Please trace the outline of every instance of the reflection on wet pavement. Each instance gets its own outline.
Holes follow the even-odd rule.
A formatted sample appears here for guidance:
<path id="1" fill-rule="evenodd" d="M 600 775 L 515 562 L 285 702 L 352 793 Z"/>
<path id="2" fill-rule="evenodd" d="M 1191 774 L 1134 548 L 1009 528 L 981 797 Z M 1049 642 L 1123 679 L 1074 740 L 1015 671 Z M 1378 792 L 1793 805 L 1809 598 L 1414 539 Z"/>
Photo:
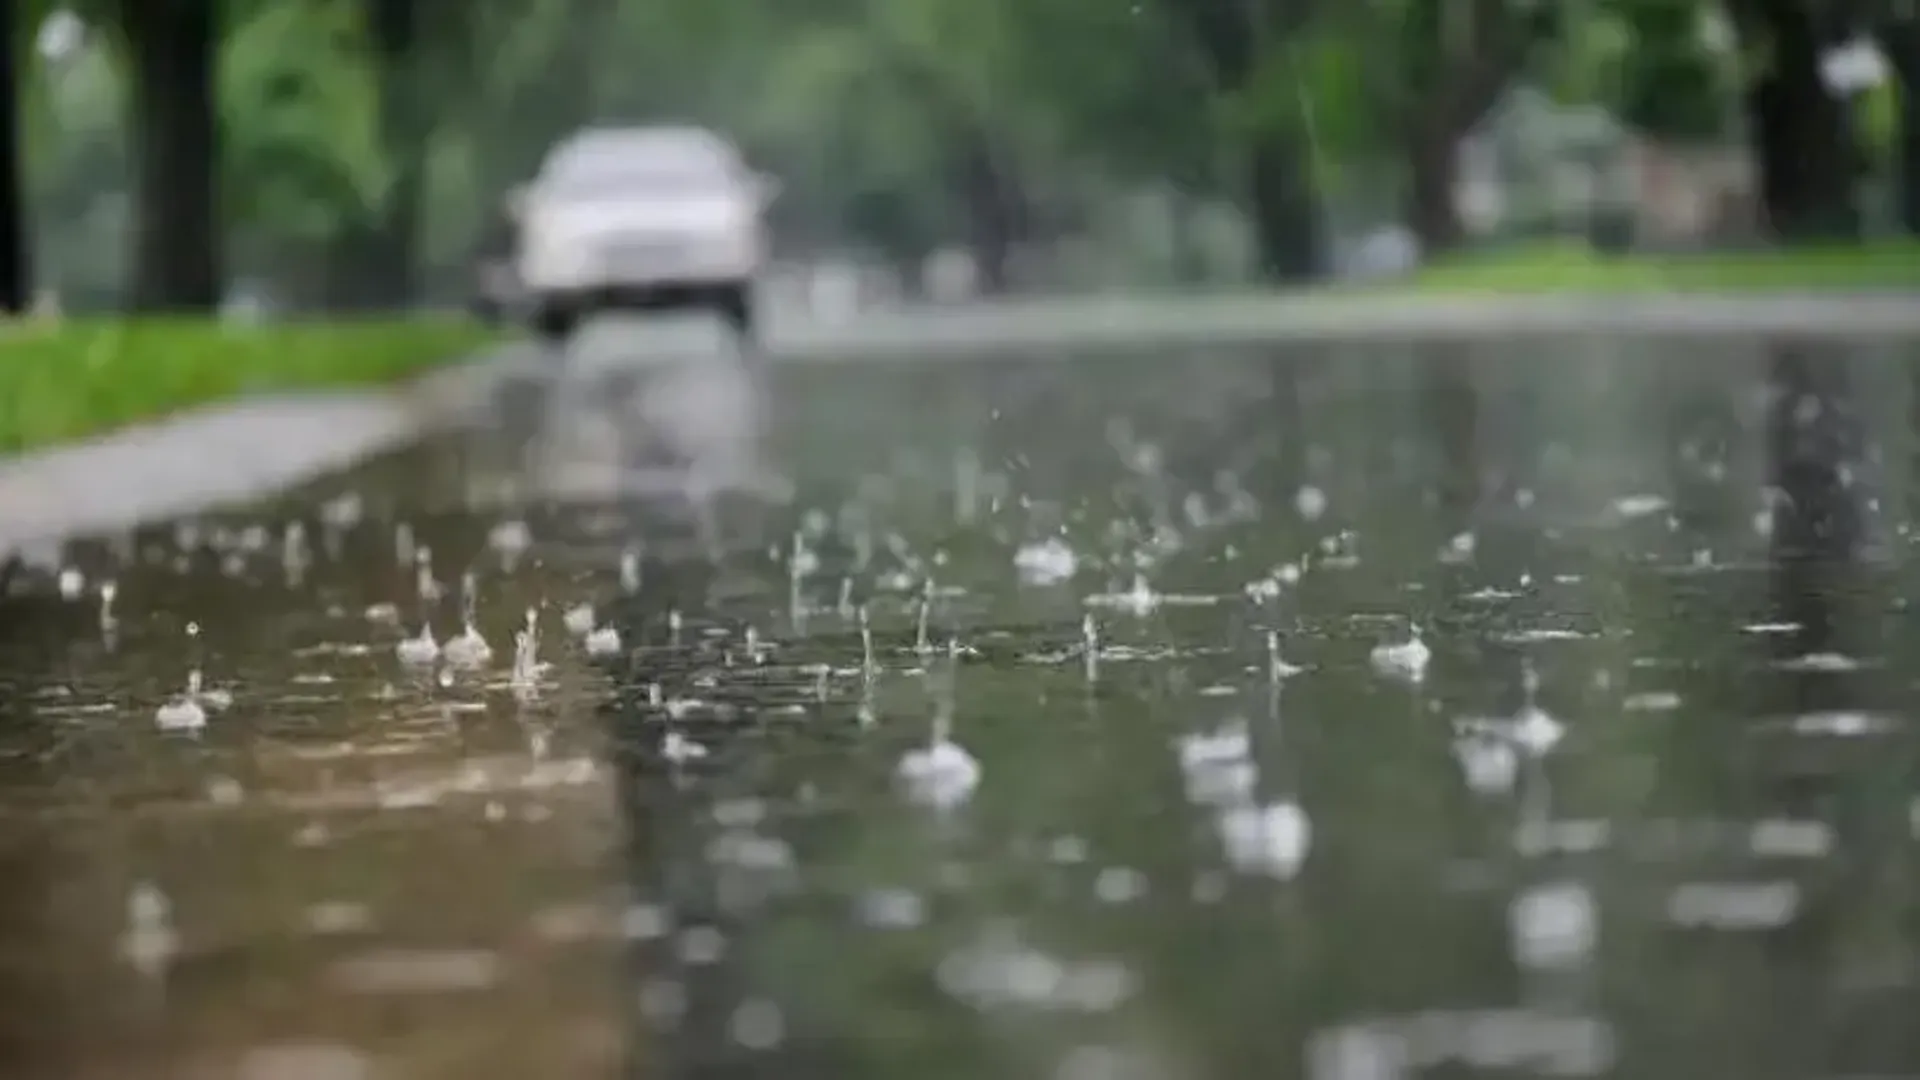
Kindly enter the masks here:
<path id="1" fill-rule="evenodd" d="M 320 1077 L 737 1076 L 1154 1078 L 1288 1076 L 1348 1080 L 1437 1075 L 1840 1077 L 1914 1072 L 1914 840 L 1906 504 L 1913 437 L 1900 347 L 1847 358 L 1729 343 L 1713 355 L 1591 349 L 1577 366 L 1499 349 L 961 365 L 779 369 L 639 382 L 629 419 L 670 398 L 708 421 L 654 442 L 564 437 L 573 411 L 524 408 L 548 426 L 428 447 L 266 508 L 75 547 L 15 584 L 5 631 L 0 853 L 19 885 L 0 911 L 1 1047 L 26 1075 Z M 627 482 L 724 455 L 705 483 L 648 487 Z M 542 484 L 590 468 L 608 484 Z"/>
<path id="2" fill-rule="evenodd" d="M 31 939 L 7 925 L 8 950 L 29 960 L 8 996 L 43 1001 L 57 1022 L 34 1031 L 48 1052 L 108 1075 L 500 1076 L 605 1070 L 621 1050 L 611 971 L 602 957 L 619 901 L 605 863 L 617 835 L 588 698 L 598 693 L 577 649 L 553 646 L 538 679 L 516 678 L 510 645 L 485 669 L 413 669 L 400 662 L 395 643 L 428 612 L 458 627 L 458 606 L 422 600 L 414 574 L 402 570 L 390 537 L 339 501 L 303 522 L 197 524 L 75 553 L 56 583 L 63 607 L 34 613 L 31 630 L 61 634 L 57 653 L 22 632 L 8 672 L 35 676 L 10 711 L 11 780 L 0 797 L 8 840 L 40 850 L 22 870 L 38 894 Z M 512 615 L 558 588 L 481 565 L 477 624 L 504 638 Z M 407 562 L 427 581 L 437 570 L 423 529 Z"/>

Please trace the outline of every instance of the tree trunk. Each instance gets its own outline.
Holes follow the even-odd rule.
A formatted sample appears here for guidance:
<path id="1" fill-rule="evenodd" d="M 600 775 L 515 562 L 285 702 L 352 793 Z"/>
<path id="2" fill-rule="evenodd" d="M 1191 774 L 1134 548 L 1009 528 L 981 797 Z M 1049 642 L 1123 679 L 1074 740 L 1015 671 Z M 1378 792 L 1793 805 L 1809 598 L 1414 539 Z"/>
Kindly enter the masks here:
<path id="1" fill-rule="evenodd" d="M 1858 237 L 1860 224 L 1853 196 L 1859 160 L 1847 103 L 1837 98 L 1821 78 L 1820 55 L 1826 40 L 1799 0 L 1741 0 L 1734 7 L 1737 22 L 1748 46 L 1762 48 L 1771 61 L 1746 92 L 1746 104 L 1760 177 L 1761 199 L 1770 229 L 1778 240 L 1797 242 Z"/>
<path id="2" fill-rule="evenodd" d="M 1498 103 L 1548 33 L 1538 16 L 1503 0 L 1460 0 L 1458 12 L 1450 4 L 1419 7 L 1405 30 L 1412 35 L 1407 60 L 1413 93 L 1402 98 L 1399 128 L 1405 138 L 1410 186 L 1405 216 L 1427 256 L 1455 249 L 1466 236 L 1455 199 L 1460 142 Z M 1468 19 L 1471 48 L 1463 53 L 1453 44 L 1455 17 L 1462 14 Z"/>
<path id="3" fill-rule="evenodd" d="M 217 168 L 220 140 L 216 93 L 219 11 L 217 0 L 122 0 L 118 14 L 129 45 L 131 76 L 129 95 L 136 181 L 132 305 L 140 311 L 211 311 L 219 306 L 222 288 L 222 230 L 218 209 Z"/>
<path id="4" fill-rule="evenodd" d="M 1309 157 L 1294 134 L 1268 131 L 1254 137 L 1243 178 L 1250 195 L 1258 265 L 1263 276 L 1276 283 L 1296 283 L 1314 279 L 1324 268 L 1324 253 Z M 1206 63 L 1214 83 L 1226 95 L 1248 92 L 1256 79 L 1263 48 L 1297 38 L 1323 10 L 1314 0 L 1286 0 L 1276 3 L 1234 3 L 1221 0 L 1161 0 L 1170 18 L 1184 31 Z"/>
<path id="5" fill-rule="evenodd" d="M 6 14 L 4 32 L 0 34 L 0 117 L 0 152 L 5 156 L 0 166 L 0 313 L 13 314 L 26 310 L 31 304 L 31 264 L 22 171 L 24 162 L 21 111 L 21 94 L 23 19 L 10 9 Z"/>
<path id="6" fill-rule="evenodd" d="M 1206 282 L 1210 276 L 1210 265 L 1203 232 L 1199 201 L 1180 191 L 1175 190 L 1167 195 L 1173 274 L 1176 282 L 1183 285 L 1197 285 Z"/>
<path id="7" fill-rule="evenodd" d="M 1406 219 L 1419 242 L 1423 259 L 1455 249 L 1463 242 L 1465 231 L 1455 196 L 1459 159 L 1457 139 L 1451 133 L 1441 136 L 1415 139 L 1409 149 L 1408 165 L 1410 182 Z"/>
<path id="8" fill-rule="evenodd" d="M 978 290 L 985 295 L 1003 295 L 1012 288 L 1012 258 L 1018 226 L 1017 215 L 1003 172 L 994 159 L 989 136 L 983 131 L 965 137 L 958 166 L 957 185 L 966 216 L 970 252 L 976 263 Z"/>
<path id="9" fill-rule="evenodd" d="M 381 143 L 392 173 L 392 183 L 363 236 L 355 238 L 357 272 L 365 277 L 358 291 L 376 306 L 404 307 L 416 299 L 419 268 L 417 254 L 426 140 L 418 85 L 417 58 L 419 27 L 417 0 L 366 0 L 365 16 L 375 58 L 379 86 Z"/>
<path id="10" fill-rule="evenodd" d="M 1920 81 L 1904 81 L 1899 88 L 1901 123 L 1897 148 L 1897 190 L 1896 203 L 1899 222 L 1909 235 L 1920 237 Z M 1920 71 L 1915 71 L 1915 78 L 1920 80 Z"/>
<path id="11" fill-rule="evenodd" d="M 1259 267 L 1264 278 L 1275 283 L 1291 284 L 1311 281 L 1323 269 L 1323 243 L 1306 155 L 1291 135 L 1270 133 L 1258 139 L 1252 149 L 1249 163 L 1253 218 Z"/>

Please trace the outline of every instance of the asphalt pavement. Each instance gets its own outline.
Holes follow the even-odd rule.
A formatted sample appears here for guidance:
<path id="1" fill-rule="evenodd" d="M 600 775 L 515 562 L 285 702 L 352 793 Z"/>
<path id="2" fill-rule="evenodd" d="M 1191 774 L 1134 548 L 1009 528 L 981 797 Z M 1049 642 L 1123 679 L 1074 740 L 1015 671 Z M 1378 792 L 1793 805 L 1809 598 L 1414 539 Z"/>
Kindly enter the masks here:
<path id="1" fill-rule="evenodd" d="M 1177 362 L 1183 350 L 1287 345 L 1322 346 L 1553 340 L 1575 337 L 1665 338 L 1794 337 L 1859 343 L 1920 339 L 1920 304 L 1908 293 L 1854 294 L 1431 297 L 1345 293 L 1215 294 L 1138 293 L 875 310 L 833 321 L 774 311 L 764 324 L 760 351 L 765 362 L 924 362 L 1000 356 L 1072 359 L 1101 353 L 1159 351 Z M 83 443 L 0 462 L 0 560 L 12 551 L 78 533 L 101 532 L 271 494 L 479 415 L 500 385 L 517 377 L 547 377 L 562 366 L 551 351 L 524 343 L 506 346 L 402 390 L 250 400 L 218 405 Z M 569 363 L 600 369 L 645 366 L 719 347 L 703 320 L 622 318 L 592 331 L 593 345 L 573 348 Z"/>
<path id="2" fill-rule="evenodd" d="M 871 311 L 840 322 L 788 316 L 767 321 L 764 350 L 780 361 L 902 361 L 1015 353 L 1072 357 L 1090 352 L 1282 345 L 1366 345 L 1605 336 L 1682 338 L 1796 335 L 1854 341 L 1920 336 L 1920 299 L 1908 292 L 1713 295 L 1704 293 L 1603 296 L 1522 295 L 1432 296 L 1338 292 L 1208 294 L 1140 293 L 1016 300 L 948 307 L 928 306 Z"/>

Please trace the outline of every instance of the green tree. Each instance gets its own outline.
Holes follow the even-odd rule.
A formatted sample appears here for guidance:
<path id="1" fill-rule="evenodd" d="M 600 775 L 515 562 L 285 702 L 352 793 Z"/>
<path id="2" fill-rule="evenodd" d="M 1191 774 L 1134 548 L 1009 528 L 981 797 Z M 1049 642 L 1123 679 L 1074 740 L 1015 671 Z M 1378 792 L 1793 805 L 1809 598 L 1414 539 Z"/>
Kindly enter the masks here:
<path id="1" fill-rule="evenodd" d="M 1223 105 L 1225 136 L 1234 141 L 1242 163 L 1238 186 L 1245 191 L 1263 275 L 1278 282 L 1307 280 L 1320 274 L 1326 260 L 1319 201 L 1314 188 L 1312 134 L 1298 108 L 1301 48 L 1325 5 L 1319 0 L 1252 0 L 1246 3 L 1225 3 L 1220 0 L 1157 0 L 1169 23 L 1200 59 Z"/>
<path id="2" fill-rule="evenodd" d="M 328 262 L 329 295 L 334 301 L 354 306 L 405 305 L 416 298 L 422 186 L 431 126 L 424 109 L 421 13 L 417 0 L 359 0 L 360 28 L 376 88 L 377 142 L 386 180 L 376 197 L 338 224 Z"/>
<path id="3" fill-rule="evenodd" d="M 1898 186 L 1896 204 L 1900 223 L 1909 234 L 1920 236 L 1920 7 L 1900 0 L 1863 0 L 1862 21 L 1888 62 L 1894 76 L 1890 94 L 1885 101 Z"/>
<path id="4" fill-rule="evenodd" d="M 1638 131 L 1660 137 L 1690 141 L 1724 135 L 1733 98 L 1733 72 L 1715 52 L 1702 20 L 1718 13 L 1689 0 L 1608 0 L 1603 12 L 1620 26 L 1623 47 L 1600 61 L 1603 99 L 1611 99 L 1619 116 Z"/>
<path id="5" fill-rule="evenodd" d="M 236 272 L 273 277 L 291 300 L 332 304 L 361 299 L 362 292 L 342 297 L 335 251 L 340 238 L 368 219 L 390 186 L 394 170 L 380 136 L 377 82 L 365 56 L 357 13 L 345 4 L 263 5 L 233 27 L 222 50 L 220 105 L 227 136 L 221 162 L 224 211 Z"/>
<path id="6" fill-rule="evenodd" d="M 1339 38 L 1326 47 L 1345 51 L 1344 61 L 1329 68 L 1329 73 L 1357 85 L 1347 92 L 1360 102 L 1355 115 L 1368 140 L 1397 150 L 1407 179 L 1405 219 L 1428 253 L 1443 252 L 1458 245 L 1465 235 L 1455 201 L 1459 144 L 1539 56 L 1567 17 L 1559 5 L 1535 5 L 1512 0 L 1465 0 L 1447 5 L 1420 0 L 1379 0 L 1342 11 Z"/>

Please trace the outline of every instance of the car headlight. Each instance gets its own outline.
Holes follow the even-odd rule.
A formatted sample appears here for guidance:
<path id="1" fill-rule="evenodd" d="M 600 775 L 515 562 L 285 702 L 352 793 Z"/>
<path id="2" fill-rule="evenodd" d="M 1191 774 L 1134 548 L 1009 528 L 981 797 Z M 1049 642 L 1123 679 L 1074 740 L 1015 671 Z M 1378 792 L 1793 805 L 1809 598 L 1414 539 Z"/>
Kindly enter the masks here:
<path id="1" fill-rule="evenodd" d="M 712 237 L 710 248 L 726 260 L 747 265 L 757 263 L 761 255 L 760 239 L 751 228 L 727 229 Z"/>
<path id="2" fill-rule="evenodd" d="M 573 278 L 588 274 L 597 263 L 596 253 L 590 245 L 548 237 L 529 244 L 524 258 L 530 275 L 546 278 L 550 277 Z"/>

